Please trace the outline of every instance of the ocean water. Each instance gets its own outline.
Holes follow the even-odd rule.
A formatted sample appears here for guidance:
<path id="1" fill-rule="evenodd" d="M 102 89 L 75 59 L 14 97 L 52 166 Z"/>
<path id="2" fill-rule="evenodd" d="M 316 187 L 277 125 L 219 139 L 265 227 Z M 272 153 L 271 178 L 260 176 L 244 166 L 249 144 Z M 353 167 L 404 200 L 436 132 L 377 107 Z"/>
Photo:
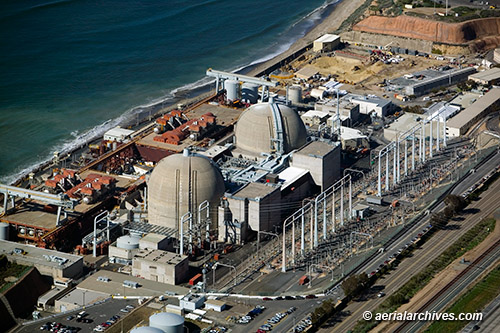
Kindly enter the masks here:
<path id="1" fill-rule="evenodd" d="M 18 0 L 0 2 L 0 37 L 2 53 L 0 57 L 0 182 L 9 183 L 38 164 L 51 158 L 54 151 L 63 152 L 80 145 L 110 128 L 134 118 L 139 106 L 150 105 L 163 100 L 169 102 L 179 89 L 192 88 L 207 82 L 205 71 L 209 68 L 231 71 L 262 61 L 282 52 L 328 14 L 336 0 L 156 0 L 53 0 Z"/>

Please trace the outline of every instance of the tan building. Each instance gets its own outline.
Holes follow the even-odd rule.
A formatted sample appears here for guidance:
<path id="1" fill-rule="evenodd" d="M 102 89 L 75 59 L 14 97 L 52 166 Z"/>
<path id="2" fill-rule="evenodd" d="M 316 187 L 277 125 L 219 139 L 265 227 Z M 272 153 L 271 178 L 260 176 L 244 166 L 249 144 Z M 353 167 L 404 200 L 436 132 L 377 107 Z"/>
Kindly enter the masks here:
<path id="1" fill-rule="evenodd" d="M 472 80 L 480 84 L 485 85 L 495 84 L 499 82 L 500 82 L 500 68 L 493 68 L 487 70 L 476 73 L 469 76 L 469 80 Z"/>
<path id="2" fill-rule="evenodd" d="M 336 179 L 340 178 L 340 149 L 339 145 L 318 141 L 312 141 L 293 154 L 291 165 L 294 167 L 301 168 L 309 171 L 316 185 L 320 186 L 323 191 L 332 185 Z"/>
<path id="3" fill-rule="evenodd" d="M 332 34 L 326 34 L 321 37 L 315 40 L 313 44 L 313 51 L 316 52 L 328 52 L 334 50 L 340 43 L 340 36 Z"/>
<path id="4" fill-rule="evenodd" d="M 281 196 L 280 187 L 262 183 L 249 183 L 236 192 L 227 196 L 227 200 L 233 221 L 236 220 L 240 223 L 246 224 L 252 231 L 271 231 L 274 224 L 281 220 L 281 212 L 277 210 L 268 209 L 268 207 L 278 207 L 281 202 Z M 228 226 L 224 226 L 224 218 L 219 217 L 219 240 L 223 241 L 231 230 L 227 230 Z M 246 235 L 243 234 L 236 238 L 246 239 Z M 243 225 L 242 233 L 245 229 Z"/>
<path id="5" fill-rule="evenodd" d="M 500 89 L 492 89 L 469 107 L 463 110 L 452 118 L 447 121 L 446 126 L 447 137 L 455 137 L 463 135 L 479 120 L 487 114 L 500 109 Z"/>
<path id="6" fill-rule="evenodd" d="M 187 256 L 160 250 L 140 250 L 134 257 L 132 261 L 132 275 L 154 281 L 173 285 L 181 283 L 187 277 L 188 271 L 188 261 Z"/>

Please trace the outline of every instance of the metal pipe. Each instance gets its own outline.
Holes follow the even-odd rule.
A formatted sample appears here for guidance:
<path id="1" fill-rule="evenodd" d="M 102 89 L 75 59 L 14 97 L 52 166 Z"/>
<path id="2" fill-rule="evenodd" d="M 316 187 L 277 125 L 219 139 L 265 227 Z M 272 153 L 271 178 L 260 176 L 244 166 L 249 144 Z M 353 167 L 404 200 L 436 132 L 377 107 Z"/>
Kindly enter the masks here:
<path id="1" fill-rule="evenodd" d="M 430 156 L 432 159 L 433 155 L 433 139 L 432 124 L 432 120 L 430 120 L 430 137 L 429 144 Z"/>
<path id="2" fill-rule="evenodd" d="M 387 152 L 386 155 L 386 173 L 385 186 L 385 190 L 388 191 L 389 191 L 389 152 Z"/>
<path id="3" fill-rule="evenodd" d="M 341 189 L 340 206 L 340 214 L 341 226 L 344 226 L 344 213 L 343 209 L 344 193 L 344 178 L 342 178 L 341 183 Z"/>

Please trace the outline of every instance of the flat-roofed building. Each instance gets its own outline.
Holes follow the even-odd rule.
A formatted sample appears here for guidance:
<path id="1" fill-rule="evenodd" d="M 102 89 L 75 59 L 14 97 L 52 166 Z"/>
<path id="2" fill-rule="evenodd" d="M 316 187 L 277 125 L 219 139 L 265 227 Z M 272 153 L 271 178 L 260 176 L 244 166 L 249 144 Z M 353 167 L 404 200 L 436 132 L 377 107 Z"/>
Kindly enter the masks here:
<path id="1" fill-rule="evenodd" d="M 359 105 L 359 113 L 366 114 L 370 114 L 371 112 L 375 112 L 379 118 L 383 118 L 390 112 L 392 108 L 392 104 L 390 100 L 378 97 L 368 96 L 349 95 L 343 98 L 348 99 L 351 103 Z"/>
<path id="2" fill-rule="evenodd" d="M 233 194 L 227 194 L 226 198 L 233 222 L 240 224 L 235 227 L 240 230 L 236 235 L 240 243 L 246 239 L 245 231 L 247 227 L 254 231 L 272 231 L 274 225 L 280 221 L 281 213 L 278 209 L 269 209 L 270 206 L 278 207 L 281 203 L 281 198 L 280 187 L 273 184 L 252 182 L 244 186 Z M 228 219 L 223 217 L 223 210 L 221 210 L 219 216 L 219 240 L 222 241 L 228 237 L 229 227 L 223 223 Z"/>
<path id="3" fill-rule="evenodd" d="M 145 278 L 146 279 L 173 285 L 181 283 L 187 276 L 189 267 L 187 256 L 160 250 L 140 250 L 134 257 L 132 261 L 132 275 Z"/>
<path id="4" fill-rule="evenodd" d="M 171 238 L 164 235 L 153 233 L 149 233 L 139 240 L 139 248 L 142 249 L 149 249 L 164 250 L 168 250 L 171 245 Z"/>
<path id="5" fill-rule="evenodd" d="M 188 310 L 193 311 L 202 307 L 205 301 L 205 296 L 196 294 L 192 294 L 190 293 L 181 298 L 179 302 L 179 306 L 183 309 L 187 309 Z"/>
<path id="6" fill-rule="evenodd" d="M 464 135 L 472 126 L 475 123 L 489 113 L 500 109 L 500 89 L 496 88 L 491 90 L 473 104 L 456 115 L 447 122 L 446 125 L 447 136 L 452 137 L 456 137 Z"/>
<path id="7" fill-rule="evenodd" d="M 328 52 L 334 50 L 340 43 L 340 36 L 332 34 L 325 34 L 313 42 L 313 51 L 316 52 Z"/>
<path id="8" fill-rule="evenodd" d="M 495 84 L 499 82 L 500 82 L 500 68 L 494 68 L 483 71 L 470 75 L 469 76 L 469 80 L 470 80 L 474 81 L 483 85 L 488 85 Z"/>
<path id="9" fill-rule="evenodd" d="M 301 118 L 305 125 L 309 127 L 316 127 L 323 123 L 325 123 L 330 115 L 329 112 L 314 110 L 310 110 L 301 115 Z"/>
<path id="10" fill-rule="evenodd" d="M 56 278 L 79 278 L 83 272 L 83 257 L 58 251 L 40 248 L 15 242 L 0 240 L 0 254 L 5 254 L 10 262 L 12 261 L 21 265 L 32 266 L 36 267 L 42 275 L 47 275 Z"/>
<path id="11" fill-rule="evenodd" d="M 316 185 L 321 187 L 322 190 L 324 190 L 332 185 L 336 179 L 340 178 L 340 145 L 335 143 L 330 143 L 319 141 L 312 141 L 294 153 L 292 157 L 291 166 L 298 168 L 304 169 L 309 171 Z"/>

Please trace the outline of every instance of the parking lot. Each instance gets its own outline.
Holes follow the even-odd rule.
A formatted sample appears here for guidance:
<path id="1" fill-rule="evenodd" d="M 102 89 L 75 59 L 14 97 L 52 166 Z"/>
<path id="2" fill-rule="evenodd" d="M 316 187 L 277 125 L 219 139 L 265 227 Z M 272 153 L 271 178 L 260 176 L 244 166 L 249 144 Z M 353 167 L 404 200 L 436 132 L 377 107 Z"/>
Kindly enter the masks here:
<path id="1" fill-rule="evenodd" d="M 76 332 L 93 332 L 97 326 L 108 321 L 112 316 L 117 315 L 123 318 L 134 309 L 128 309 L 129 312 L 122 312 L 121 309 L 126 309 L 127 305 L 137 307 L 138 303 L 136 299 L 110 299 L 100 304 L 94 305 L 86 308 L 85 311 L 87 314 L 84 318 L 90 322 L 77 321 L 77 314 L 82 311 L 81 309 L 52 317 L 47 317 L 35 323 L 25 325 L 14 331 L 16 332 L 31 333 L 36 331 L 39 332 L 44 332 L 41 328 L 48 323 L 62 324 L 58 326 L 74 327 Z M 59 329 L 60 332 L 69 331 Z M 114 323 L 115 326 L 120 323 Z"/>

